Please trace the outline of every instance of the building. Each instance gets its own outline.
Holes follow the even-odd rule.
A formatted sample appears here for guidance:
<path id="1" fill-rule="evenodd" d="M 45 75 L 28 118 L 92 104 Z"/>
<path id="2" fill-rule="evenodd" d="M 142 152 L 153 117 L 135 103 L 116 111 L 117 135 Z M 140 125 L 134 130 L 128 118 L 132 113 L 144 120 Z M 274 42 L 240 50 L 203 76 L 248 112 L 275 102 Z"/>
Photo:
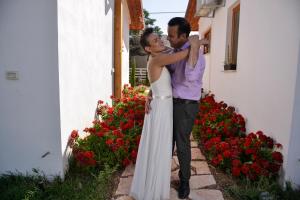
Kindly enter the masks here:
<path id="1" fill-rule="evenodd" d="M 23 173 L 30 172 L 34 168 L 41 170 L 48 176 L 57 175 L 63 177 L 67 166 L 68 150 L 67 143 L 70 132 L 74 129 L 82 130 L 92 123 L 98 99 L 110 103 L 110 95 L 120 96 L 122 84 L 129 82 L 129 29 L 143 29 L 144 24 L 141 0 L 66 0 L 62 1 L 50 0 L 0 0 L 0 7 L 0 132 L 1 136 L 0 145 L 0 173 L 13 172 L 18 171 Z"/>
<path id="2" fill-rule="evenodd" d="M 203 86 L 206 91 L 212 91 L 218 100 L 223 100 L 230 105 L 235 106 L 242 115 L 246 117 L 248 132 L 261 130 L 284 146 L 282 151 L 284 158 L 282 180 L 289 180 L 300 186 L 300 147 L 298 143 L 300 139 L 300 23 L 300 1 L 296 0 L 283 1 L 279 0 L 198 0 L 190 0 L 186 13 L 186 18 L 193 24 L 193 28 L 198 30 L 201 36 L 210 39 L 211 43 L 206 48 L 206 60 L 207 66 L 204 77 Z"/>

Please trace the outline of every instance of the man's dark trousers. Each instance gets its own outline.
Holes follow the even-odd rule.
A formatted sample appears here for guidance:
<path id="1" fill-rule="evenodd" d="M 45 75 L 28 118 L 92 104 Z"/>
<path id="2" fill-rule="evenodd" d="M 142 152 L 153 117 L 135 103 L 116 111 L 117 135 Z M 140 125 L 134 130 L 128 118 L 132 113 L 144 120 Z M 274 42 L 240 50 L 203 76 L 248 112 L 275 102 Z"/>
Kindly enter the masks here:
<path id="1" fill-rule="evenodd" d="M 173 102 L 173 150 L 174 148 L 174 143 L 176 143 L 177 152 L 177 156 L 179 161 L 180 168 L 179 175 L 180 181 L 185 182 L 189 182 L 191 174 L 191 155 L 190 136 L 194 123 L 194 121 L 199 110 L 199 103 L 196 101 L 184 100 L 180 100 L 174 99 Z"/>

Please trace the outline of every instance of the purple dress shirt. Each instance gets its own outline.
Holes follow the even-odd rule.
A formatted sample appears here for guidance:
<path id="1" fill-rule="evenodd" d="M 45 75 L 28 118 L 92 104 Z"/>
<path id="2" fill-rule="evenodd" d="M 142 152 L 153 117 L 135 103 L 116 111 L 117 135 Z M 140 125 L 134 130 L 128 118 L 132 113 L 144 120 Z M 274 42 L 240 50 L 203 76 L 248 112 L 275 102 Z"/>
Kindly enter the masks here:
<path id="1" fill-rule="evenodd" d="M 205 68 L 205 61 L 203 53 L 201 49 L 200 48 L 199 55 L 195 68 L 191 67 L 190 67 L 185 59 L 173 64 L 167 66 L 171 75 L 171 80 L 173 96 L 175 98 L 185 99 L 192 100 L 200 100 L 201 95 L 202 81 L 203 76 Z M 186 42 L 181 48 L 176 50 L 179 51 L 187 48 L 190 46 L 189 42 Z M 176 51 L 175 49 L 174 52 Z"/>

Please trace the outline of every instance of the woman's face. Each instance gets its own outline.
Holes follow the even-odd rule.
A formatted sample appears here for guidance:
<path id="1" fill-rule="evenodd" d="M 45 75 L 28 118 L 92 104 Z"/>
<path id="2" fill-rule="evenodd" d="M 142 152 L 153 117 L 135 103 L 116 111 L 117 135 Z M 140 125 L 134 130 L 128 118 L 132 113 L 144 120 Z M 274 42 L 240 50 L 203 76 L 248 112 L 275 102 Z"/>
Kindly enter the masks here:
<path id="1" fill-rule="evenodd" d="M 151 33 L 148 37 L 147 39 L 149 43 L 150 46 L 146 46 L 145 49 L 147 51 L 151 53 L 157 53 L 162 51 L 165 50 L 165 47 L 163 42 L 160 37 L 156 34 L 155 33 Z"/>

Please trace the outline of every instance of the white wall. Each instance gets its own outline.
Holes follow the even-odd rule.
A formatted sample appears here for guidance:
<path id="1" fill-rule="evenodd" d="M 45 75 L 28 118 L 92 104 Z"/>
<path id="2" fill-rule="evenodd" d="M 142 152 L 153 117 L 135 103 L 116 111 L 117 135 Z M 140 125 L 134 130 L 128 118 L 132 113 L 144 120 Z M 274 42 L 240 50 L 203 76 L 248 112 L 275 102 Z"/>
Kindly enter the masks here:
<path id="1" fill-rule="evenodd" d="M 210 77 L 211 73 L 210 64 L 210 53 L 206 53 L 204 56 L 205 58 L 205 69 L 202 80 L 202 88 L 203 88 L 205 93 L 209 92 L 210 90 Z M 211 19 L 209 18 L 204 18 L 204 20 L 202 20 L 202 19 L 198 21 L 199 25 L 199 30 L 198 35 L 199 33 L 199 38 L 204 38 L 204 34 L 210 29 L 211 25 Z"/>
<path id="2" fill-rule="evenodd" d="M 129 82 L 129 29 L 130 19 L 130 15 L 129 11 L 128 6 L 125 0 L 122 0 L 122 12 L 123 16 L 122 21 L 122 29 L 123 27 L 122 34 L 122 73 L 122 88 L 124 84 L 128 84 Z"/>
<path id="3" fill-rule="evenodd" d="M 32 168 L 37 168 L 45 172 L 45 174 L 58 174 L 62 175 L 62 162 L 61 158 L 59 100 L 58 69 L 57 38 L 57 6 L 56 1 L 42 0 L 1 0 L 0 3 L 0 138 L 0 174 L 8 171 L 31 172 Z M 6 80 L 5 73 L 8 70 L 15 70 L 19 72 L 19 80 Z M 44 158 L 40 157 L 47 152 L 51 153 Z"/>
<path id="4" fill-rule="evenodd" d="M 295 92 L 300 36 L 300 1 L 296 0 L 283 1 L 279 0 L 242 0 L 240 6 L 240 22 L 237 67 L 237 71 L 231 72 L 223 72 L 223 63 L 225 59 L 225 52 L 227 25 L 227 9 L 237 1 L 233 0 L 227 0 L 225 8 L 218 9 L 212 22 L 212 42 L 210 63 L 211 71 L 210 89 L 216 94 L 217 99 L 222 100 L 236 107 L 241 114 L 246 117 L 248 131 L 262 130 L 267 134 L 274 138 L 284 146 L 283 152 L 284 156 L 284 167 L 286 172 L 289 146 L 290 139 L 293 110 L 298 107 L 294 105 L 295 97 Z M 208 23 L 202 23 L 204 18 L 200 18 L 200 32 L 205 29 Z M 290 175 L 295 183 L 300 184 L 300 180 L 293 174 Z M 288 155 L 298 159 L 300 155 Z M 208 87 L 207 84 L 203 87 Z"/>
<path id="5" fill-rule="evenodd" d="M 298 67 L 296 85 L 295 91 L 294 106 L 293 112 L 292 129 L 289 144 L 289 148 L 287 162 L 286 178 L 292 180 L 300 186 L 300 150 L 299 146 L 300 136 L 300 105 L 300 43 L 299 41 L 298 60 Z"/>
<path id="6" fill-rule="evenodd" d="M 66 147 L 67 140 L 70 133 L 73 129 L 77 129 L 81 131 L 86 127 L 91 126 L 93 120 L 97 102 L 100 99 L 106 102 L 110 102 L 109 98 L 113 91 L 113 78 L 111 72 L 113 61 L 113 20 L 114 0 L 105 1 L 93 0 L 64 0 L 58 2 L 58 31 L 59 53 L 59 73 L 61 126 L 62 144 L 63 154 Z"/>

